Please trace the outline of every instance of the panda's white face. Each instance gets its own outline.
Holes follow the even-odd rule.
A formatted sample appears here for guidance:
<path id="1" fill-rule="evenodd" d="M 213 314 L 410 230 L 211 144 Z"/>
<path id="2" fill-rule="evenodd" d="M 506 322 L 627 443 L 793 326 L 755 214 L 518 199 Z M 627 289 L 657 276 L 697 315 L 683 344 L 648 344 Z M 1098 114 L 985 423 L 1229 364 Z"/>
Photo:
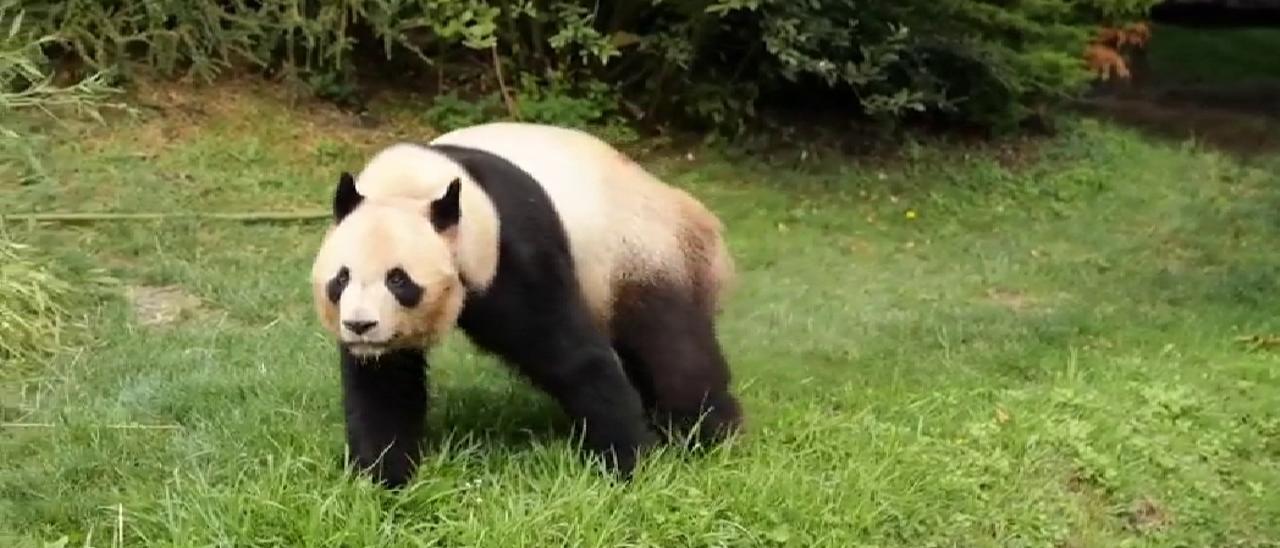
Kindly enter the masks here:
<path id="1" fill-rule="evenodd" d="M 375 357 L 386 351 L 403 348 L 420 348 L 434 344 L 453 326 L 460 311 L 464 293 L 448 242 L 434 227 L 429 216 L 430 203 L 367 201 L 347 215 L 328 234 L 314 263 L 312 275 L 313 294 L 318 312 L 326 328 L 356 356 Z"/>

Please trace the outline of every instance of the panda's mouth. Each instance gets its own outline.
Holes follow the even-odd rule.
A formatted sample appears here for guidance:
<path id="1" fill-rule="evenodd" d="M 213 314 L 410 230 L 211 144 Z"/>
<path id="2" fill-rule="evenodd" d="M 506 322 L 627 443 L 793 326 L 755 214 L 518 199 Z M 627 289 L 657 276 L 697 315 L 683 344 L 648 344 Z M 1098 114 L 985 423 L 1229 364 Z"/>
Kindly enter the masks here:
<path id="1" fill-rule="evenodd" d="M 389 338 L 382 340 L 359 339 L 342 341 L 341 345 L 352 355 L 363 359 L 377 358 L 386 353 L 399 350 L 420 348 L 426 341 L 405 336 L 398 332 Z"/>
<path id="2" fill-rule="evenodd" d="M 359 342 L 349 342 L 345 344 L 346 348 L 352 355 L 363 358 L 376 357 L 388 351 L 391 347 L 388 342 L 377 342 L 361 341 Z"/>

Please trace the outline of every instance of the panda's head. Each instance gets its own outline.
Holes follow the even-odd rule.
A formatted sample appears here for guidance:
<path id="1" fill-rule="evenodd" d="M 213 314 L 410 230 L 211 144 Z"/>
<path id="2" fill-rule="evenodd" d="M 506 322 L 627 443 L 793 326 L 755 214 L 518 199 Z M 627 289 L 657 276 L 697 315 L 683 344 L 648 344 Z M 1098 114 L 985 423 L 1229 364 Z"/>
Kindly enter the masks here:
<path id="1" fill-rule="evenodd" d="M 454 242 L 460 214 L 459 194 L 462 188 L 457 180 L 447 185 L 443 195 L 434 199 L 361 196 L 351 175 L 343 172 L 333 197 L 334 224 L 322 243 L 312 269 L 313 298 L 322 323 L 353 355 L 371 359 L 391 350 L 433 345 L 453 326 L 460 311 L 465 292 L 454 256 Z"/>

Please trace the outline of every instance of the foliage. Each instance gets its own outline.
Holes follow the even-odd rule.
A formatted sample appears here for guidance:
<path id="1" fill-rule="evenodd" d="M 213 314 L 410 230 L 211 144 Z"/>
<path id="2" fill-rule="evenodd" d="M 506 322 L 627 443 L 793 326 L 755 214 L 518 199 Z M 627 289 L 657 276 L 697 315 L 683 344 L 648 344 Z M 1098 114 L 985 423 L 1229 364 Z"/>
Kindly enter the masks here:
<path id="1" fill-rule="evenodd" d="M 111 84 L 109 72 L 94 72 L 67 86 L 56 83 L 44 48 L 57 40 L 56 35 L 40 32 L 40 25 L 10 2 L 0 1 L 0 179 L 26 185 L 47 180 L 46 169 L 40 157 L 41 132 L 31 130 L 28 117 L 20 115 L 30 112 L 39 113 L 55 118 L 66 112 L 98 118 L 100 109 L 109 105 L 106 98 L 117 91 Z"/>
<path id="2" fill-rule="evenodd" d="M 498 93 L 497 71 L 474 68 L 505 65 L 531 103 L 507 113 L 579 122 L 601 119 L 605 110 L 627 106 L 621 113 L 630 118 L 682 119 L 725 128 L 739 128 L 762 108 L 777 104 L 803 104 L 822 95 L 853 112 L 892 121 L 920 114 L 945 114 L 961 121 L 1008 127 L 1061 96 L 1076 91 L 1088 76 L 1081 58 L 1090 30 L 1102 24 L 1139 18 L 1156 0 L 1025 0 L 1013 3 L 994 0 L 808 0 L 624 0 L 606 3 L 582 0 L 303 0 L 192 2 L 177 0 L 122 2 L 107 0 L 25 0 L 22 5 L 45 32 L 56 34 L 60 50 L 101 71 L 135 60 L 166 73 L 186 73 L 209 79 L 228 67 L 246 64 L 289 75 L 300 75 L 324 96 L 350 97 L 354 82 L 381 67 L 401 83 L 430 81 L 428 67 L 462 73 L 489 93 Z M 573 99 L 548 102 L 548 88 Z"/>
<path id="3" fill-rule="evenodd" d="M 38 357 L 45 357 L 51 352 L 58 349 L 67 314 L 64 301 L 71 289 L 70 285 L 52 272 L 48 265 L 33 255 L 30 247 L 15 242 L 4 232 L 0 230 L 0 364 L 31 360 Z"/>
<path id="4" fill-rule="evenodd" d="M 426 120 L 440 130 L 448 130 L 496 118 L 515 117 L 528 121 L 576 127 L 590 126 L 599 127 L 620 127 L 620 116 L 617 111 L 618 99 L 605 84 L 598 81 L 590 81 L 578 86 L 569 85 L 562 79 L 542 80 L 527 76 L 521 79 L 519 87 L 511 91 L 517 112 L 506 112 L 499 92 L 462 97 L 458 92 L 452 90 L 438 95 L 425 113 Z"/>
<path id="5" fill-rule="evenodd" d="M 451 91 L 436 96 L 431 106 L 424 113 L 426 121 L 434 127 L 441 131 L 446 131 L 483 122 L 493 117 L 500 115 L 501 104 L 496 95 L 491 94 L 478 97 L 468 100 L 459 97 L 456 92 Z"/>
<path id="6" fill-rule="evenodd" d="M 0 112 L 34 109 L 50 114 L 57 110 L 69 109 L 77 113 L 95 115 L 105 96 L 115 91 L 109 82 L 109 75 L 104 72 L 94 73 L 69 86 L 56 86 L 45 55 L 45 47 L 57 40 L 55 34 L 42 34 L 39 29 L 41 25 L 9 3 L 0 3 L 0 91 Z M 16 129 L 0 124 L 0 139 L 16 139 L 20 136 Z"/>

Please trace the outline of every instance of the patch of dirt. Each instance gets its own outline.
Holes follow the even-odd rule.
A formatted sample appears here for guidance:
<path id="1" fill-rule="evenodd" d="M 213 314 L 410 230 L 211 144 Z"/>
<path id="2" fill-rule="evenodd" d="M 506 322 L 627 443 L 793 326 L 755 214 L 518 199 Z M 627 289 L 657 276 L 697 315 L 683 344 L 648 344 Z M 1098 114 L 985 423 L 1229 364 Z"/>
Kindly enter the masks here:
<path id="1" fill-rule="evenodd" d="M 1017 312 L 1027 309 L 1036 305 L 1039 301 L 1026 293 L 1014 290 L 1010 290 L 995 288 L 990 288 L 986 294 L 987 298 L 996 303 Z"/>
<path id="2" fill-rule="evenodd" d="M 1172 523 L 1172 516 L 1159 502 L 1149 497 L 1144 497 L 1134 503 L 1128 517 L 1129 525 L 1135 530 L 1141 533 L 1145 533 L 1162 529 L 1166 527 Z"/>
<path id="3" fill-rule="evenodd" d="M 1029 291 L 1006 287 L 989 287 L 977 299 L 984 299 L 991 304 L 1002 307 L 1017 313 L 1044 313 L 1051 312 L 1063 304 L 1076 299 L 1072 293 L 1064 291 Z"/>
<path id="4" fill-rule="evenodd" d="M 246 134 L 258 131 L 265 119 L 276 118 L 269 123 L 285 124 L 291 143 L 290 149 L 309 153 L 322 141 L 338 140 L 362 146 L 376 146 L 397 138 L 424 140 L 432 137 L 425 124 L 411 113 L 389 112 L 380 119 L 374 119 L 367 113 L 346 111 L 329 102 L 310 97 L 303 90 L 252 76 L 228 76 L 210 84 L 140 78 L 129 87 L 128 102 L 142 113 L 142 123 L 136 127 L 134 138 L 140 155 L 155 155 L 181 142 L 195 138 L 212 123 L 234 132 L 243 129 Z M 112 126 L 111 130 L 118 133 L 121 128 Z"/>
<path id="5" fill-rule="evenodd" d="M 1065 486 L 1068 491 L 1072 493 L 1084 495 L 1092 493 L 1093 488 L 1089 480 L 1078 471 L 1073 471 L 1067 475 L 1065 482 Z"/>
<path id="6" fill-rule="evenodd" d="M 199 298 L 186 292 L 179 286 L 132 286 L 128 288 L 127 295 L 139 324 L 149 327 L 156 327 L 173 324 L 201 310 L 201 302 Z"/>

